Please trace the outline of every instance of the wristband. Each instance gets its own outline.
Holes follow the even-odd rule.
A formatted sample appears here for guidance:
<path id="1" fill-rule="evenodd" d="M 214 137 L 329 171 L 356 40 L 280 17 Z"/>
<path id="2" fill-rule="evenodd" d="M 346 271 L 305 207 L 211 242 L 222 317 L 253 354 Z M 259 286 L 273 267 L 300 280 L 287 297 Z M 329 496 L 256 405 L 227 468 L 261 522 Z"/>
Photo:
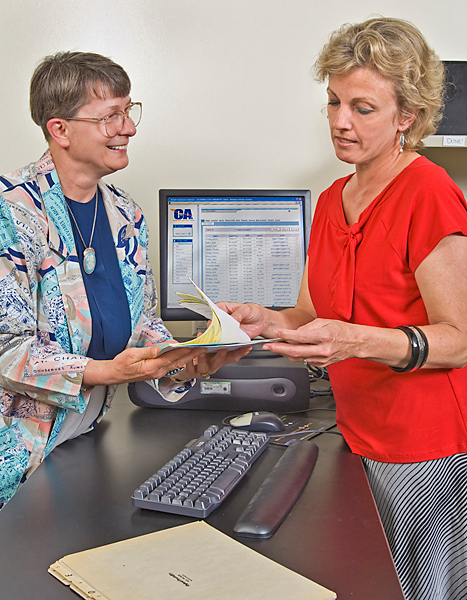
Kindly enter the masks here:
<path id="1" fill-rule="evenodd" d="M 396 372 L 412 372 L 422 367 L 425 363 L 428 357 L 429 346 L 428 345 L 428 341 L 423 331 L 419 328 L 415 326 L 399 326 L 394 329 L 399 329 L 405 333 L 409 339 L 411 346 L 412 353 L 408 364 L 404 368 L 394 367 L 389 367 Z"/>
<path id="2" fill-rule="evenodd" d="M 417 368 L 416 366 L 419 360 L 420 356 L 420 352 L 419 337 L 410 327 L 406 326 L 399 326 L 394 329 L 399 329 L 405 333 L 409 339 L 411 346 L 411 356 L 407 365 L 401 368 L 397 367 L 390 367 L 393 371 L 402 373 L 403 372 L 410 372 Z"/>
<path id="3" fill-rule="evenodd" d="M 411 327 L 419 336 L 419 344 L 421 349 L 420 353 L 420 357 L 418 363 L 416 367 L 417 369 L 422 367 L 426 362 L 428 357 L 429 349 L 428 341 L 426 336 L 424 332 L 420 328 L 416 326 Z"/>

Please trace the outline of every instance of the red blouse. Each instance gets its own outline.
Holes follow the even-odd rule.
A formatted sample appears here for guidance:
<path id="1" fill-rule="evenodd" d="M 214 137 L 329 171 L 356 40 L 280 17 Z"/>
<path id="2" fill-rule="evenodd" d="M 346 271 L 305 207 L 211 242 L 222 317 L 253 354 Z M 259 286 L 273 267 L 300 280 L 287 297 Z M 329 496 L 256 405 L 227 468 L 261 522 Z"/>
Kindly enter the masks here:
<path id="1" fill-rule="evenodd" d="M 309 249 L 309 288 L 312 301 L 319 317 L 390 328 L 402 325 L 428 325 L 426 310 L 414 277 L 415 270 L 445 236 L 455 233 L 467 234 L 467 206 L 461 191 L 443 170 L 423 157 L 419 157 L 403 170 L 361 214 L 357 223 L 349 227 L 346 222 L 342 205 L 342 190 L 352 175 L 338 180 L 320 196 L 313 221 Z M 467 369 L 424 369 L 411 373 L 396 373 L 388 367 L 368 360 L 348 359 L 327 367 L 337 406 L 337 422 L 352 451 L 372 459 L 387 462 L 417 462 L 467 451 Z"/>

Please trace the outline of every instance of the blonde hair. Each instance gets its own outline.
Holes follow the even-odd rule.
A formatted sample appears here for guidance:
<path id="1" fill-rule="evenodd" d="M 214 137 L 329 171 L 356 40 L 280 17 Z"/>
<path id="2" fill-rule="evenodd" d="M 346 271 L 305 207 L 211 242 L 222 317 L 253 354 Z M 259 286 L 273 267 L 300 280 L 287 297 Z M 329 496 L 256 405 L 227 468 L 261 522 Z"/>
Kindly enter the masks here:
<path id="1" fill-rule="evenodd" d="M 415 114 L 416 118 L 410 127 L 404 132 L 405 140 L 404 149 L 415 150 L 423 147 L 422 139 L 436 132 L 437 126 L 441 118 L 444 105 L 445 83 L 445 74 L 444 65 L 429 46 L 420 32 L 414 25 L 404 20 L 380 17 L 371 19 L 359 24 L 346 24 L 333 33 L 313 66 L 317 81 L 323 82 L 332 75 L 343 75 L 358 67 L 370 67 L 392 82 L 397 103 L 401 114 Z"/>

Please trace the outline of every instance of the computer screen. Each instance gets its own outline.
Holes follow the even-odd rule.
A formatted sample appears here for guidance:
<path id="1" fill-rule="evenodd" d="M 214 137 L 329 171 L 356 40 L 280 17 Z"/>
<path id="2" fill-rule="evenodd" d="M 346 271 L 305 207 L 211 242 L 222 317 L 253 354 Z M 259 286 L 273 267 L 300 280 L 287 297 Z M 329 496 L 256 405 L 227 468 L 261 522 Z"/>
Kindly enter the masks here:
<path id="1" fill-rule="evenodd" d="M 167 320 L 198 320 L 197 315 L 179 305 L 177 292 L 197 294 L 190 280 L 197 284 L 213 301 L 254 302 L 273 309 L 281 309 L 295 306 L 298 295 L 305 262 L 311 221 L 311 190 L 164 190 L 159 192 L 160 246 L 160 261 L 161 277 L 159 293 L 162 319 Z"/>

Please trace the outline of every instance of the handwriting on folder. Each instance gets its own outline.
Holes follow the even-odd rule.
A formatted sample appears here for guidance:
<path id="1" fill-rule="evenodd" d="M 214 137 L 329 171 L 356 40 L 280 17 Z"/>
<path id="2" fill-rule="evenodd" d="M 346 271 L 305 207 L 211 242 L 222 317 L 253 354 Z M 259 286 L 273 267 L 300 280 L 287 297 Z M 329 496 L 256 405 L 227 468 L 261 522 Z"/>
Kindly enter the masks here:
<path id="1" fill-rule="evenodd" d="M 66 556 L 52 565 L 49 572 L 85 599 L 100 600 L 181 600 L 263 600 L 267 598 L 286 598 L 290 600 L 329 600 L 337 598 L 335 593 L 271 560 L 215 529 L 203 521 L 191 523 L 126 540 L 105 546 Z"/>

